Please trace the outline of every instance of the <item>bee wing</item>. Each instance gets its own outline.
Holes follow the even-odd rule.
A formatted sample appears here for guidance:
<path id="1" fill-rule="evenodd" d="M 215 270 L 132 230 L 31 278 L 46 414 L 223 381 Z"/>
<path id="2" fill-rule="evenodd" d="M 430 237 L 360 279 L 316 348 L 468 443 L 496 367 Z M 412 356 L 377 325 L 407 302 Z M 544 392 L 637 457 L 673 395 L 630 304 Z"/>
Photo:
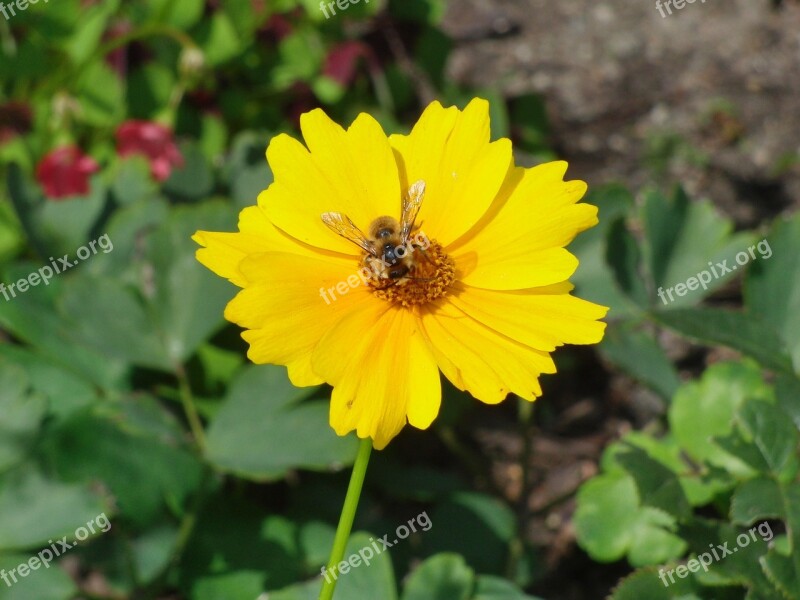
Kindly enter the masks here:
<path id="1" fill-rule="evenodd" d="M 326 212 L 321 215 L 322 221 L 334 232 L 357 245 L 365 251 L 374 256 L 376 255 L 376 251 L 370 241 L 347 216 L 337 212 Z"/>
<path id="2" fill-rule="evenodd" d="M 419 180 L 410 186 L 408 193 L 402 200 L 401 213 L 401 238 L 403 243 L 405 243 L 413 228 L 423 200 L 425 195 L 426 185 L 423 180 Z"/>

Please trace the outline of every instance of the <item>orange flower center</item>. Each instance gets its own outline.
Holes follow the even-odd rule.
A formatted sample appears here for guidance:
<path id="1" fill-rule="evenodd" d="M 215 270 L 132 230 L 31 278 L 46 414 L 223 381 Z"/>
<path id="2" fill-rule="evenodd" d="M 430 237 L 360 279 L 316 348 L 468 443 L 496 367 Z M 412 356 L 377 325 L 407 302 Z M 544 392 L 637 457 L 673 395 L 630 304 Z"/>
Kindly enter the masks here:
<path id="1" fill-rule="evenodd" d="M 444 251 L 441 245 L 434 240 L 430 240 L 425 247 L 409 241 L 405 253 L 392 264 L 382 269 L 378 268 L 379 261 L 366 253 L 361 263 L 370 268 L 372 274 L 367 282 L 376 296 L 386 301 L 399 304 L 405 307 L 424 304 L 445 296 L 455 279 L 455 263 Z"/>

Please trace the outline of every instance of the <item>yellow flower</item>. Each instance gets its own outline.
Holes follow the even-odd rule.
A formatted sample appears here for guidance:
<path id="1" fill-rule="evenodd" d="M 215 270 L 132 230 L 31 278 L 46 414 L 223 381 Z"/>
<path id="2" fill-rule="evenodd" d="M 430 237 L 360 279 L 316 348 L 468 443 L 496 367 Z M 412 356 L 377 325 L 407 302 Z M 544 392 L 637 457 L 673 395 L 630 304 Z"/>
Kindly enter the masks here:
<path id="1" fill-rule="evenodd" d="M 294 385 L 332 384 L 330 423 L 339 436 L 355 430 L 360 438 L 371 437 L 377 450 L 383 448 L 407 423 L 424 430 L 437 416 L 441 403 L 440 370 L 456 387 L 489 404 L 500 403 L 510 392 L 531 401 L 541 394 L 539 374 L 556 372 L 550 353 L 563 344 L 592 344 L 602 339 L 606 308 L 572 296 L 569 279 L 579 262 L 565 247 L 579 232 L 597 224 L 597 207 L 577 203 L 587 189 L 582 181 L 563 181 L 567 163 L 553 162 L 527 169 L 514 166 L 510 140 L 490 141 L 488 102 L 476 98 L 462 111 L 431 103 L 409 135 L 386 135 L 374 118 L 362 113 L 346 131 L 318 109 L 300 117 L 304 145 L 286 134 L 273 138 L 266 153 L 275 180 L 258 198 L 258 204 L 241 211 L 238 233 L 197 232 L 198 261 L 243 289 L 226 307 L 225 318 L 241 326 L 252 362 L 284 364 Z M 401 219 L 401 201 L 424 187 L 424 198 L 405 250 L 412 269 L 400 277 L 379 250 L 376 258 L 354 242 L 338 235 L 322 220 L 323 213 L 337 213 L 369 238 L 371 224 L 381 215 Z"/>

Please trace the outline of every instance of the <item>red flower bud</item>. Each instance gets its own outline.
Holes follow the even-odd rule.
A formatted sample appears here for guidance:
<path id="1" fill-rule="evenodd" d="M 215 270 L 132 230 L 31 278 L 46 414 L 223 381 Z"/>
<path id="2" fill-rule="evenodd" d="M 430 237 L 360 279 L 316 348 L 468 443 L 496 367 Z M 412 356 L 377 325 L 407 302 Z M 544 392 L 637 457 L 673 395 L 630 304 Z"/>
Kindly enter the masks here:
<path id="1" fill-rule="evenodd" d="M 89 191 L 89 176 L 97 171 L 99 167 L 96 161 L 88 155 L 83 154 L 77 146 L 65 146 L 56 149 L 44 156 L 37 166 L 36 173 L 37 179 L 44 189 L 47 197 L 51 199 L 59 199 L 75 195 L 86 195 Z"/>

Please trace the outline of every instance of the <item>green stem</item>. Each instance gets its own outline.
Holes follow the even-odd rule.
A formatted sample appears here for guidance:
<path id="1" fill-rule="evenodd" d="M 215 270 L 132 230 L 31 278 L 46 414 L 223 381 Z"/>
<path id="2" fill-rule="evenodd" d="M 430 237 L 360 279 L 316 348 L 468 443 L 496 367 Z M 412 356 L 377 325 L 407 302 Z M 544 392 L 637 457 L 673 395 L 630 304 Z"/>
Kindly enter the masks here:
<path id="1" fill-rule="evenodd" d="M 323 579 L 323 586 L 318 600 L 332 600 L 338 576 L 337 567 L 343 558 L 352 527 L 362 489 L 367 467 L 372 449 L 372 441 L 370 437 L 361 440 L 358 452 L 351 476 L 343 508 L 340 517 L 332 550 L 327 566 L 326 573 L 332 575 L 326 579 Z"/>
<path id="2" fill-rule="evenodd" d="M 507 578 L 516 582 L 520 562 L 525 554 L 525 538 L 529 516 L 528 503 L 531 489 L 530 456 L 533 449 L 531 427 L 533 420 L 534 406 L 532 402 L 522 399 L 518 399 L 518 423 L 523 442 L 523 447 L 520 462 L 522 476 L 520 497 L 517 506 L 516 533 L 509 546 L 509 555 L 507 567 Z"/>
<path id="3" fill-rule="evenodd" d="M 182 365 L 175 368 L 179 386 L 179 392 L 184 411 L 195 441 L 201 453 L 205 453 L 205 438 L 203 425 L 195 405 L 187 375 Z"/>

